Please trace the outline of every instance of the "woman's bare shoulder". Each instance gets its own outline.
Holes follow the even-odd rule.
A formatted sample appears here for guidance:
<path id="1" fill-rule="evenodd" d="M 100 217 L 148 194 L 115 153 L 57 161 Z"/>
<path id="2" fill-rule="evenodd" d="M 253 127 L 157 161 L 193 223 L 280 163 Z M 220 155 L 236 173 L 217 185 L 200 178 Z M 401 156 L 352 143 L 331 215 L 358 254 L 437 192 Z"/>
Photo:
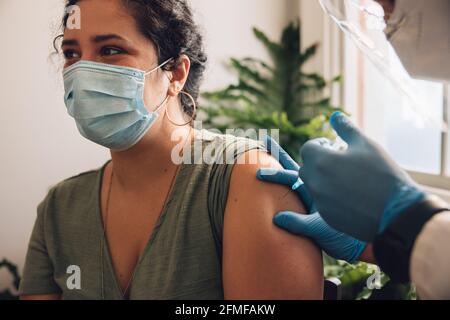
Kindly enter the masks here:
<path id="1" fill-rule="evenodd" d="M 323 282 L 323 274 L 321 253 L 311 240 L 292 235 L 276 227 L 271 220 L 278 211 L 286 211 L 305 212 L 304 206 L 298 198 L 288 187 L 260 182 L 256 177 L 256 172 L 260 167 L 281 168 L 277 161 L 265 152 L 255 150 L 245 153 L 235 166 L 233 170 L 225 215 L 224 230 L 224 285 L 227 298 L 248 299 L 318 299 L 322 298 Z"/>

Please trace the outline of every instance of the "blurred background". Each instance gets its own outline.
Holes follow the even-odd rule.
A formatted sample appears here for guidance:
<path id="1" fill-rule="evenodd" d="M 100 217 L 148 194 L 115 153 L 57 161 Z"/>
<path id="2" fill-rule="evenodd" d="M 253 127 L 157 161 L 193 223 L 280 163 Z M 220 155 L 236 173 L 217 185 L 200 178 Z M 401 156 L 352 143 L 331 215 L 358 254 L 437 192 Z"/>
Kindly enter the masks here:
<path id="1" fill-rule="evenodd" d="M 302 142 L 317 136 L 334 136 L 327 125 L 327 117 L 337 108 L 347 111 L 364 131 L 381 143 L 402 166 L 409 170 L 415 179 L 448 200 L 450 159 L 447 155 L 450 144 L 447 134 L 431 123 L 418 123 L 405 102 L 396 94 L 396 90 L 324 14 L 317 0 L 190 0 L 205 37 L 209 59 L 209 66 L 203 87 L 202 118 L 206 125 L 224 129 L 228 126 L 239 127 L 281 128 L 281 143 L 296 157 Z M 53 38 L 60 33 L 60 25 L 63 9 L 63 0 L 41 0 L 38 5 L 32 0 L 0 0 L 0 36 L 2 47 L 0 59 L 0 205 L 0 292 L 14 289 L 14 273 L 21 274 L 28 242 L 36 214 L 36 206 L 45 196 L 50 186 L 81 172 L 100 167 L 109 159 L 109 152 L 82 138 L 64 106 L 61 67 L 51 56 Z M 447 98 L 449 89 L 447 85 L 417 81 L 417 88 L 431 105 L 430 113 L 447 123 Z M 330 261 L 325 273 L 341 277 L 345 283 L 354 283 L 367 278 L 375 269 L 365 265 L 357 267 Z M 369 297 L 368 292 L 360 284 L 345 297 L 352 299 Z M 219 124 L 214 121 L 219 118 L 227 119 Z M 410 296 L 408 287 L 402 297 Z M 281 92 L 292 92 L 287 97 Z"/>

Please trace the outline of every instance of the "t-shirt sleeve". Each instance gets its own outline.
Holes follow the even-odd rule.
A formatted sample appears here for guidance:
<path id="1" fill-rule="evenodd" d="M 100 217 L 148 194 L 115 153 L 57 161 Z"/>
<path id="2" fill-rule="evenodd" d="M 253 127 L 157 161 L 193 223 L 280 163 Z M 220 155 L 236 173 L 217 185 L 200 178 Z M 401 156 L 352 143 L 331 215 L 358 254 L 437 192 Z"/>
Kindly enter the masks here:
<path id="1" fill-rule="evenodd" d="M 37 206 L 37 216 L 29 243 L 22 278 L 20 282 L 19 291 L 19 295 L 33 295 L 54 294 L 61 293 L 61 290 L 54 280 L 53 265 L 48 253 L 45 237 L 45 220 L 46 212 L 48 211 L 51 200 L 53 196 L 54 191 L 53 189 L 49 191 L 47 197 Z"/>
<path id="2" fill-rule="evenodd" d="M 224 215 L 228 199 L 228 195 L 232 172 L 236 163 L 225 162 L 224 164 L 213 164 L 209 183 L 208 204 L 210 219 L 214 238 L 218 254 L 221 258 L 222 252 L 223 228 L 224 222 Z M 266 148 L 260 143 L 256 141 L 240 138 L 234 138 L 224 145 L 227 146 L 226 150 L 221 150 L 225 154 L 224 158 L 230 160 L 236 161 L 241 156 L 247 152 L 254 150 L 259 150 L 263 152 L 267 152 Z"/>

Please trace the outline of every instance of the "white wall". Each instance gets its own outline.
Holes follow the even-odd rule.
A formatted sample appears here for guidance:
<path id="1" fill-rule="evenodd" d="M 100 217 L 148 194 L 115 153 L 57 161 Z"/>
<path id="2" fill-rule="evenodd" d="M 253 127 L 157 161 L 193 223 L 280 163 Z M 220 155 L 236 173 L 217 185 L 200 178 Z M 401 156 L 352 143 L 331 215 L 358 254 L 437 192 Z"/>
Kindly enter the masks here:
<path id="1" fill-rule="evenodd" d="M 300 3 L 301 20 L 303 28 L 302 31 L 302 44 L 305 48 L 315 43 L 319 42 L 321 43 L 315 59 L 313 60 L 306 66 L 308 71 L 323 71 L 325 62 L 324 48 L 322 41 L 325 33 L 324 22 L 325 17 L 324 16 L 318 0 L 302 0 Z"/>
<path id="2" fill-rule="evenodd" d="M 232 57 L 260 56 L 265 59 L 268 57 L 257 39 L 253 36 L 252 27 L 254 26 L 266 32 L 271 39 L 278 40 L 282 29 L 289 21 L 299 16 L 299 0 L 228 0 L 224 1 L 218 0 L 191 0 L 199 22 L 203 27 L 203 31 L 206 36 L 207 50 L 211 59 L 209 63 L 209 68 L 204 88 L 205 90 L 228 84 L 236 78 L 228 73 L 224 64 Z"/>
<path id="3" fill-rule="evenodd" d="M 343 35 L 334 22 L 325 14 L 320 5 L 319 0 L 300 0 L 300 15 L 303 27 L 302 32 L 302 43 L 305 48 L 315 43 L 319 43 L 319 48 L 316 56 L 306 66 L 305 71 L 310 72 L 318 72 L 324 76 L 328 80 L 332 79 L 343 72 L 342 43 Z M 325 92 L 331 96 L 334 105 L 342 105 L 342 86 L 338 85 L 334 85 L 330 90 Z"/>
<path id="4" fill-rule="evenodd" d="M 1 153 L 0 178 L 0 259 L 6 257 L 22 266 L 29 236 L 36 214 L 36 206 L 44 197 L 49 186 L 63 179 L 85 170 L 99 166 L 107 159 L 107 152 L 79 138 L 76 128 L 66 113 L 62 98 L 62 87 L 57 65 L 50 64 L 51 42 L 56 32 L 62 10 L 61 1 L 57 0 L 40 1 L 38 6 L 33 0 L 6 0 L 0 4 L 0 36 L 2 43 L 2 52 L 0 56 L 0 147 Z M 2 270 L 0 277 L 6 274 L 6 270 Z"/>
<path id="5" fill-rule="evenodd" d="M 4 256 L 17 263 L 22 271 L 26 248 L 35 217 L 37 204 L 42 200 L 50 186 L 68 177 L 87 170 L 100 167 L 109 157 L 108 152 L 81 138 L 72 120 L 67 114 L 63 102 L 60 72 L 48 60 L 51 50 L 51 42 L 56 33 L 62 11 L 61 0 L 41 0 L 38 5 L 32 0 L 0 0 L 0 38 L 2 42 L 2 51 L 0 57 L 0 198 L 0 261 Z M 221 64 L 231 56 L 258 56 L 264 54 L 262 47 L 255 41 L 250 28 L 256 26 L 266 31 L 272 37 L 279 37 L 282 27 L 298 13 L 298 0 L 191 0 L 207 36 L 208 50 L 210 57 L 210 67 L 204 88 L 209 89 L 224 85 L 233 79 Z M 3 269 L 0 273 L 0 290 L 9 281 Z"/>

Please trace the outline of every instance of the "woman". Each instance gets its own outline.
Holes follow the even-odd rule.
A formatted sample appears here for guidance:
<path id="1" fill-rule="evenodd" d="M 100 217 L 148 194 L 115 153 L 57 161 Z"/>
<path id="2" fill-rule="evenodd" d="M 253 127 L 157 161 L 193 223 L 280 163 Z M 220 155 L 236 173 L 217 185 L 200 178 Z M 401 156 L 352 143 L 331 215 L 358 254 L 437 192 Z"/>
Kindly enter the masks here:
<path id="1" fill-rule="evenodd" d="M 254 142 L 196 131 L 190 125 L 195 115 L 195 102 L 206 61 L 202 41 L 185 0 L 73 0 L 68 5 L 78 5 L 81 13 L 81 29 L 64 29 L 62 47 L 65 58 L 64 80 L 66 105 L 81 134 L 88 139 L 111 150 L 111 160 L 101 168 L 67 179 L 51 189 L 46 198 L 38 207 L 38 215 L 30 242 L 20 292 L 23 299 L 321 299 L 323 283 L 320 251 L 308 240 L 289 235 L 272 225 L 273 213 L 283 210 L 304 211 L 301 203 L 283 187 L 263 184 L 254 177 L 261 164 L 278 169 L 279 164 Z M 224 146 L 232 146 L 235 165 L 217 162 L 206 164 L 175 163 L 172 153 L 179 146 L 193 146 L 199 143 L 203 150 L 217 143 L 216 152 L 211 154 L 212 160 L 218 160 L 226 151 Z M 253 164 L 241 164 L 257 155 L 258 160 Z M 181 139 L 177 141 L 171 138 L 175 131 Z"/>

